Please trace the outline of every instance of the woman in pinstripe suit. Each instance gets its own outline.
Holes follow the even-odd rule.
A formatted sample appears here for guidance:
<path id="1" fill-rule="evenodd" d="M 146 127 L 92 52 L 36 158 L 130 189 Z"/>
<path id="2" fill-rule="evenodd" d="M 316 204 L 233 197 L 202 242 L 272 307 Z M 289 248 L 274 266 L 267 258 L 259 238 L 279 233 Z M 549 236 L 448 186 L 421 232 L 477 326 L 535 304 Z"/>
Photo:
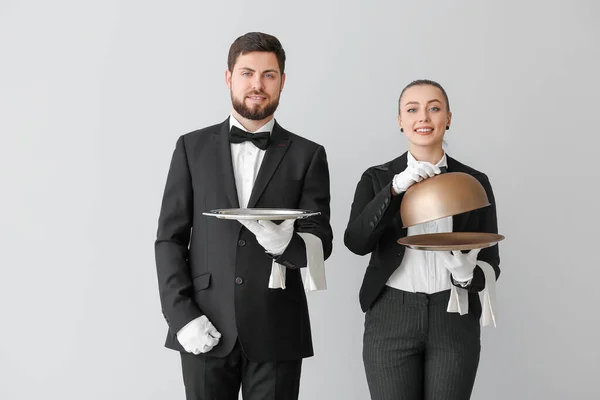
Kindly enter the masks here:
<path id="1" fill-rule="evenodd" d="M 398 120 L 401 130 L 409 141 L 409 151 L 389 162 L 367 169 L 358 183 L 344 240 L 349 250 L 360 255 L 371 255 L 360 292 L 361 308 L 366 312 L 363 351 L 363 359 L 371 397 L 375 400 L 464 400 L 470 398 L 479 362 L 480 348 L 480 318 L 482 311 L 478 293 L 486 288 L 484 269 L 497 279 L 500 273 L 498 246 L 462 253 L 418 251 L 397 244 L 397 239 L 404 236 L 427 233 L 461 231 L 497 233 L 496 206 L 491 186 L 486 175 L 450 157 L 442 148 L 445 131 L 450 128 L 452 116 L 446 92 L 437 82 L 419 79 L 409 84 L 400 95 Z M 404 192 L 413 184 L 444 171 L 468 173 L 478 179 L 486 190 L 491 206 L 467 213 L 422 224 L 404 229 L 398 211 Z M 468 313 L 449 312 L 452 285 L 468 292 Z"/>

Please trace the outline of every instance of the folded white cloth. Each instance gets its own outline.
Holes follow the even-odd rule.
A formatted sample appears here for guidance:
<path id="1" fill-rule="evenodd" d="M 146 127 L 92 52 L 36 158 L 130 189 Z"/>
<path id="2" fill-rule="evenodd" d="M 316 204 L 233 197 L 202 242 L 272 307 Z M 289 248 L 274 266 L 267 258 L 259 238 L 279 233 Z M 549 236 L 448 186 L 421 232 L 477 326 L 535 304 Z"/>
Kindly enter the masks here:
<path id="1" fill-rule="evenodd" d="M 481 322 L 482 326 L 486 326 L 492 323 L 496 328 L 496 320 L 497 308 L 494 313 L 494 308 L 496 308 L 496 276 L 493 267 L 488 263 L 484 261 L 478 260 L 477 264 L 483 271 L 485 276 L 486 284 L 485 288 L 482 292 L 482 313 Z"/>
<path id="2" fill-rule="evenodd" d="M 480 294 L 480 298 L 482 305 L 482 313 L 480 321 L 483 327 L 492 324 L 496 327 L 496 317 L 494 311 L 496 304 L 496 278 L 494 268 L 488 263 L 481 260 L 477 260 L 477 265 L 481 268 L 484 273 L 485 279 L 485 287 Z M 468 314 L 468 291 L 464 289 L 452 285 L 449 303 L 448 302 L 447 312 L 457 312 L 461 315 Z"/>
<path id="3" fill-rule="evenodd" d="M 314 235 L 309 233 L 299 232 L 298 235 L 304 240 L 306 249 L 307 266 L 304 275 L 303 283 L 306 291 L 325 290 L 327 289 L 324 264 L 324 253 L 321 239 Z M 286 267 L 273 261 L 271 273 L 269 280 L 268 287 L 272 289 L 286 289 Z"/>

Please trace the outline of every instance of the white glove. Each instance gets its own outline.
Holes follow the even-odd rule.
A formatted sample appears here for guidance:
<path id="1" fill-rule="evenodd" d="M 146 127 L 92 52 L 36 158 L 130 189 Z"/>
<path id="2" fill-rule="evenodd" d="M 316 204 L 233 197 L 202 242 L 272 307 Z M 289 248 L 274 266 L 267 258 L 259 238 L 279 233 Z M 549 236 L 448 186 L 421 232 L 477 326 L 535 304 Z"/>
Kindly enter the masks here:
<path id="1" fill-rule="evenodd" d="M 394 176 L 392 183 L 393 190 L 397 194 L 405 192 L 408 188 L 414 184 L 430 177 L 433 177 L 441 172 L 439 167 L 428 162 L 416 162 L 408 167 L 402 172 Z"/>
<path id="2" fill-rule="evenodd" d="M 206 316 L 204 315 L 193 320 L 178 331 L 177 335 L 177 339 L 185 350 L 196 355 L 203 353 L 209 352 L 213 347 L 217 345 L 222 335 L 216 329 Z"/>
<path id="3" fill-rule="evenodd" d="M 295 220 L 289 219 L 290 220 L 285 220 L 279 225 L 267 220 L 240 220 L 239 222 L 255 235 L 258 242 L 267 252 L 273 255 L 281 255 L 285 250 L 293 237 Z"/>
<path id="4" fill-rule="evenodd" d="M 473 278 L 473 271 L 476 265 L 478 253 L 482 249 L 472 249 L 469 253 L 465 254 L 460 251 L 452 251 L 452 255 L 448 252 L 440 252 L 438 253 L 442 258 L 444 265 L 451 273 L 454 279 L 459 282 L 467 282 Z"/>

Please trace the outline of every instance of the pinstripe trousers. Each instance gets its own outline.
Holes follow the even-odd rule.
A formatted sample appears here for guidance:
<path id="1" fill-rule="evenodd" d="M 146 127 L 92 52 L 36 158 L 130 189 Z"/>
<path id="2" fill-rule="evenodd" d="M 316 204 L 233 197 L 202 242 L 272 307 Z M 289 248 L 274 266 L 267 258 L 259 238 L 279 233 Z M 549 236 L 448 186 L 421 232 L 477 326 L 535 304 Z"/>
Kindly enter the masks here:
<path id="1" fill-rule="evenodd" d="M 462 316 L 457 313 L 446 312 L 450 290 L 429 295 L 422 293 L 412 293 L 392 288 L 386 286 L 374 304 L 367 312 L 365 318 L 365 330 L 363 340 L 363 358 L 371 399 L 376 400 L 468 400 L 472 392 L 480 356 L 480 333 L 479 314 L 470 312 Z"/>

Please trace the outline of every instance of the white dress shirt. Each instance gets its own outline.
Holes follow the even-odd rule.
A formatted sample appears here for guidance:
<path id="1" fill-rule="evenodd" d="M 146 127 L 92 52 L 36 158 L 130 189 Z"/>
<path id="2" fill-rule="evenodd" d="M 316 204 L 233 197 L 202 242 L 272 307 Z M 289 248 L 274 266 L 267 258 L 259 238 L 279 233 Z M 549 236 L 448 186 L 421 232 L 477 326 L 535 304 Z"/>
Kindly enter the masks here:
<path id="1" fill-rule="evenodd" d="M 410 292 L 420 292 L 430 294 L 450 289 L 452 285 L 451 280 L 450 273 L 443 263 L 442 259 L 438 257 L 437 252 L 431 251 L 415 250 L 407 247 L 401 264 L 389 278 L 385 285 L 398 289 Z M 452 216 L 408 227 L 408 236 L 423 234 L 452 232 L 453 227 L 452 222 Z M 447 158 L 445 152 L 441 159 L 435 166 L 447 168 Z M 417 162 L 409 151 L 407 157 L 408 167 Z"/>
<path id="2" fill-rule="evenodd" d="M 262 150 L 257 147 L 250 141 L 246 141 L 241 143 L 230 143 L 231 152 L 234 176 L 240 208 L 246 208 L 248 204 L 253 187 L 265 154 L 266 150 Z M 254 133 L 263 132 L 271 132 L 274 126 L 275 119 L 273 118 Z M 232 114 L 230 117 L 230 127 L 235 126 L 244 131 L 248 132 L 236 119 Z"/>
<path id="3" fill-rule="evenodd" d="M 232 162 L 237 193 L 240 208 L 247 208 L 252 191 L 266 151 L 258 148 L 250 140 L 240 143 L 230 143 Z M 324 256 L 321 238 L 309 233 L 298 233 L 305 243 L 306 249 L 307 267 L 305 272 L 303 267 L 304 277 L 303 281 L 306 291 L 323 290 L 327 288 L 324 267 Z M 286 289 L 286 267 L 273 261 L 271 273 L 267 287 L 274 289 Z M 272 132 L 276 120 L 273 118 L 255 132 Z M 244 131 L 248 132 L 232 114 L 229 120 L 230 126 L 235 126 Z"/>

